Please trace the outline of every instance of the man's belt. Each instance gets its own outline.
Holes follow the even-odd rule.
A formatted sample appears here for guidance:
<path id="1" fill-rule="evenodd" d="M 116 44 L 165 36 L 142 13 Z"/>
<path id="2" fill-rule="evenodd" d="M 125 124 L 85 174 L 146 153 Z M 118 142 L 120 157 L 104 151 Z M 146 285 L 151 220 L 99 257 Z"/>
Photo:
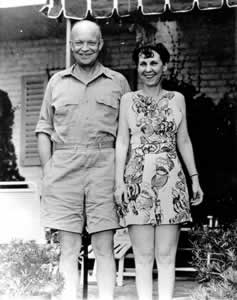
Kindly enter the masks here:
<path id="1" fill-rule="evenodd" d="M 54 150 L 71 149 L 98 149 L 111 148 L 115 148 L 115 142 L 113 141 L 103 141 L 101 142 L 91 143 L 87 144 L 75 143 L 70 143 L 60 144 L 56 143 L 54 146 Z"/>

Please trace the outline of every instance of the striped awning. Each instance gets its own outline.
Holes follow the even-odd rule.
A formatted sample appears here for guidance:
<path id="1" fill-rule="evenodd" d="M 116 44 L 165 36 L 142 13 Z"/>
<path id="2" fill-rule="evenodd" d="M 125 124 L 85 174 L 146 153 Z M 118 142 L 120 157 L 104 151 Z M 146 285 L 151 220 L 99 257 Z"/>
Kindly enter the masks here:
<path id="1" fill-rule="evenodd" d="M 82 19 L 86 17 L 89 11 L 94 18 L 106 18 L 111 17 L 115 10 L 120 17 L 125 17 L 130 15 L 139 10 L 145 15 L 161 14 L 167 11 L 175 13 L 180 12 L 187 12 L 192 10 L 196 7 L 201 10 L 215 9 L 219 9 L 224 6 L 229 7 L 233 7 L 237 6 L 237 0 L 48 0 L 48 4 L 43 7 L 41 11 L 49 17 L 52 18 L 58 18 L 62 13 L 65 18 L 76 19 Z"/>

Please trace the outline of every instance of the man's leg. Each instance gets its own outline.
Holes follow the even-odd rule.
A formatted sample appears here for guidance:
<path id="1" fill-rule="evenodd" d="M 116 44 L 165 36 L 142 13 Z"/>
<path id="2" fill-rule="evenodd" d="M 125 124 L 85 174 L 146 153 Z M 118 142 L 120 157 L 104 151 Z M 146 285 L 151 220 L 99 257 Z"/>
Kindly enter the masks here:
<path id="1" fill-rule="evenodd" d="M 111 229 L 107 231 L 105 231 L 92 234 L 91 240 L 93 249 L 95 254 L 97 265 L 97 280 L 99 292 L 99 296 L 100 300 L 110 300 L 114 299 L 115 276 L 116 274 L 115 263 L 113 249 L 113 239 L 114 233 Z"/>
<path id="2" fill-rule="evenodd" d="M 81 238 L 81 234 L 64 231 L 60 231 L 60 244 L 61 248 L 60 263 L 59 265 L 60 271 L 63 276 L 65 281 L 64 284 L 64 288 L 62 294 L 62 300 L 77 300 L 77 295 L 79 284 L 78 258 L 80 251 L 82 241 Z"/>

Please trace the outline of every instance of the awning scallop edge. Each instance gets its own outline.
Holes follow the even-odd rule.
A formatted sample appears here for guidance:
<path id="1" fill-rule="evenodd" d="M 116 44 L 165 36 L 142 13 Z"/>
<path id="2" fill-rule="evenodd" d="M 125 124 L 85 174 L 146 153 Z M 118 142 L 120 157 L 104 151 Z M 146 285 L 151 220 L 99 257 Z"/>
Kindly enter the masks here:
<path id="1" fill-rule="evenodd" d="M 187 12 L 192 10 L 196 7 L 201 10 L 219 9 L 224 6 L 231 7 L 237 7 L 237 0 L 49 0 L 47 4 L 42 7 L 41 12 L 50 18 L 57 18 L 62 15 L 67 18 L 78 20 L 85 18 L 88 14 L 89 11 L 94 18 L 108 18 L 112 16 L 115 10 L 120 17 L 128 16 L 139 10 L 146 15 L 162 14 L 167 11 L 175 13 L 180 12 Z"/>

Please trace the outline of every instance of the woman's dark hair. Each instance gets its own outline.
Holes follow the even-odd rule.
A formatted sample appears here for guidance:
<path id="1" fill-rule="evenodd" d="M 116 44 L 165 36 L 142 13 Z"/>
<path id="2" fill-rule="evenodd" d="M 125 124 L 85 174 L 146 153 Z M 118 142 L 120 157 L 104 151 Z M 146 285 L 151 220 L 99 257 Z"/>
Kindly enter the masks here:
<path id="1" fill-rule="evenodd" d="M 141 54 L 145 56 L 145 58 L 148 58 L 153 57 L 153 51 L 157 52 L 160 56 L 160 58 L 163 64 L 169 63 L 170 55 L 166 47 L 161 43 L 156 43 L 158 44 L 147 44 L 140 46 L 136 47 L 133 52 L 132 58 L 136 65 L 138 65 L 139 57 Z"/>

